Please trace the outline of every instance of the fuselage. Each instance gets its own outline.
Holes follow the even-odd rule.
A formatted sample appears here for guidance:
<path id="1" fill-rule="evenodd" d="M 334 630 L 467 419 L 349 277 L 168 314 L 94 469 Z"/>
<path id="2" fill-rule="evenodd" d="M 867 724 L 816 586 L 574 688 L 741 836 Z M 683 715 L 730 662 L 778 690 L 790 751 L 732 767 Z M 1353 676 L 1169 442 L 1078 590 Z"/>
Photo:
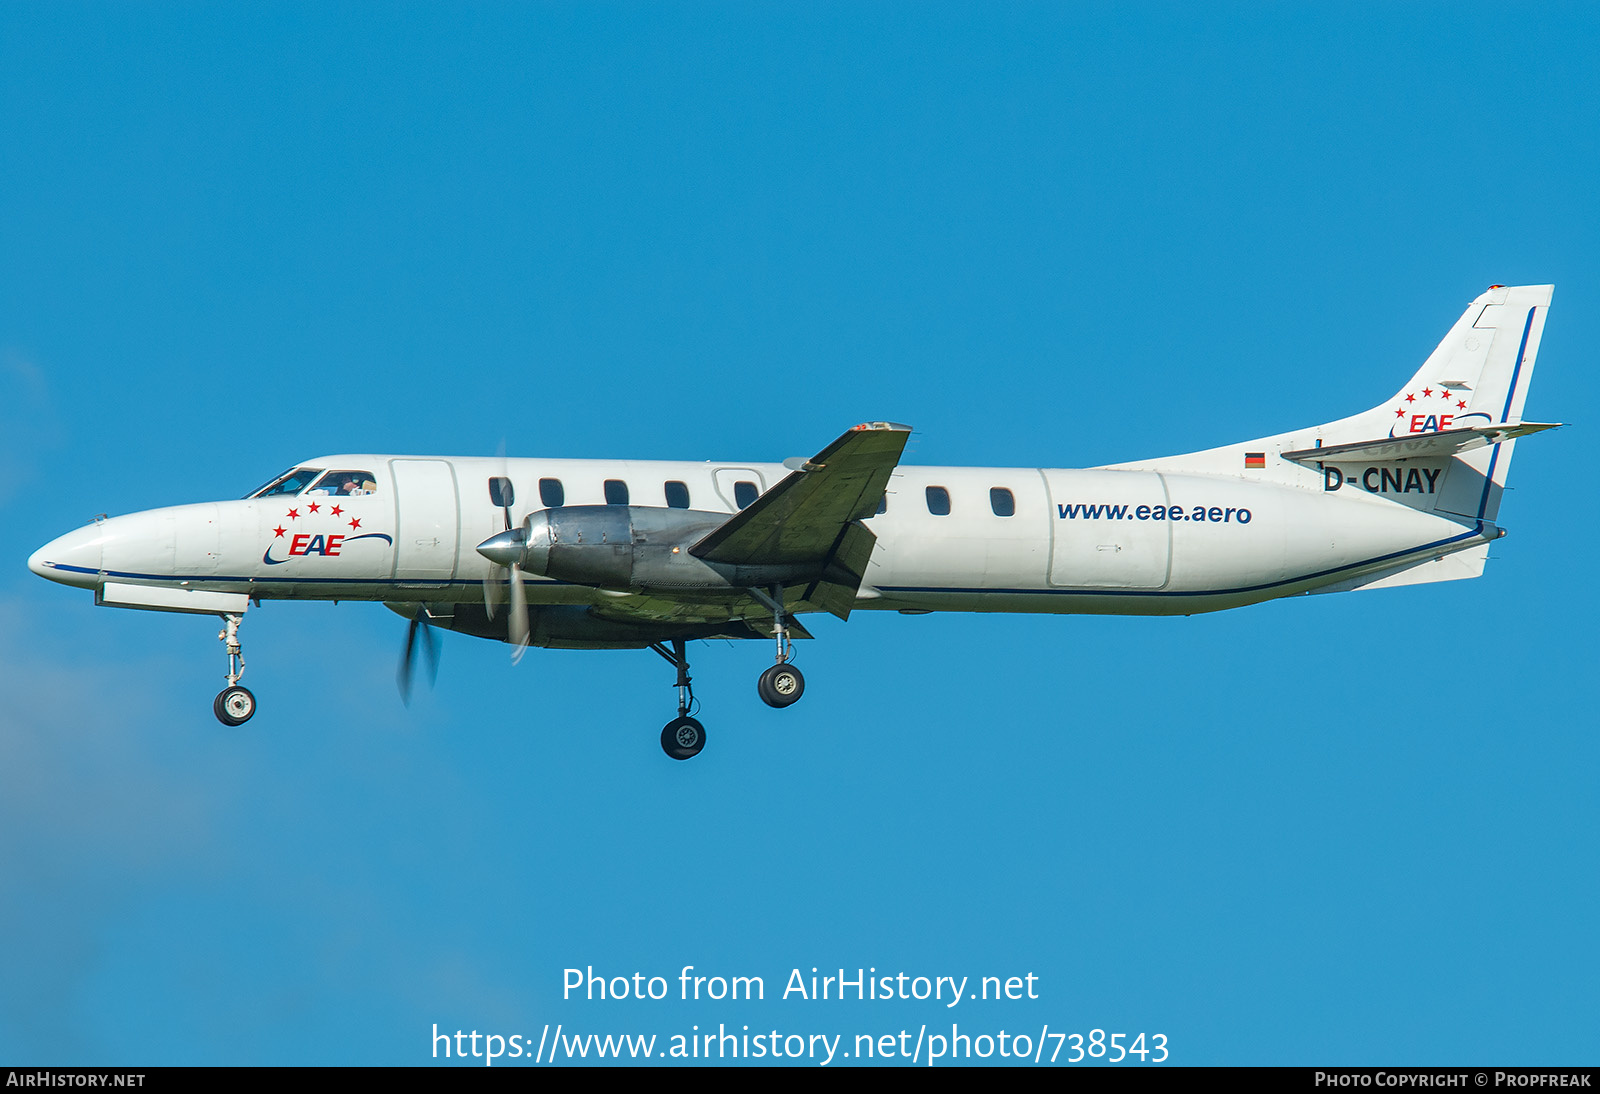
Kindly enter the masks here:
<path id="1" fill-rule="evenodd" d="M 801 617 L 822 612 L 847 620 L 855 610 L 1176 615 L 1214 611 L 1286 596 L 1474 578 L 1482 574 L 1516 441 L 1558 426 L 1521 418 L 1552 288 L 1493 286 L 1468 305 L 1436 349 L 1393 397 L 1345 418 L 1195 452 L 1090 469 L 907 466 L 902 461 L 911 426 L 889 421 L 859 422 L 809 457 L 773 463 L 454 458 L 361 453 L 326 456 L 291 469 L 243 499 L 164 508 L 101 520 L 46 544 L 28 562 L 46 579 L 93 590 L 97 604 L 221 616 L 229 672 L 212 710 L 225 725 L 240 726 L 255 714 L 238 633 L 248 606 L 267 600 L 372 600 L 410 618 L 397 683 L 406 698 L 418 668 L 437 668 L 436 628 L 510 643 L 514 661 L 530 646 L 594 649 L 649 647 L 677 669 L 678 717 L 661 729 L 662 750 L 681 761 L 705 747 L 689 672 L 688 642 L 716 637 L 771 640 L 774 663 L 757 677 L 758 696 L 774 709 L 792 705 L 806 690 L 790 641 L 811 636 Z"/>
<path id="2" fill-rule="evenodd" d="M 1374 479 L 1369 487 L 1330 492 L 1316 468 L 1291 468 L 1272 477 L 1142 470 L 900 466 L 894 471 L 878 513 L 863 521 L 878 538 L 854 606 L 859 610 L 1181 614 L 1217 610 L 1327 587 L 1482 544 L 1498 534 L 1491 524 L 1428 511 L 1406 495 L 1433 490 L 1425 463 L 1405 483 Z M 474 548 L 539 509 L 612 504 L 731 516 L 791 472 L 778 464 L 420 457 L 349 453 L 308 461 L 278 487 L 245 499 L 176 506 L 104 519 L 59 538 L 32 555 L 29 568 L 54 581 L 92 589 L 107 602 L 159 608 L 161 599 L 325 599 L 443 604 L 480 602 L 497 569 Z M 526 583 L 529 605 L 590 605 L 625 591 L 532 577 Z M 495 479 L 509 480 L 510 490 L 496 493 Z"/>

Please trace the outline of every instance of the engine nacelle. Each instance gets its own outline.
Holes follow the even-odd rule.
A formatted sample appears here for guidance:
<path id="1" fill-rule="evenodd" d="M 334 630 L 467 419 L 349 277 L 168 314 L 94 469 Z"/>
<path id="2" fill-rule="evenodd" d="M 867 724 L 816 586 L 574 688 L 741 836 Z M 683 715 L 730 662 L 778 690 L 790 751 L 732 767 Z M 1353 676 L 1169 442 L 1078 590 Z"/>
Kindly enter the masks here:
<path id="1" fill-rule="evenodd" d="M 728 514 L 701 511 L 610 505 L 553 507 L 528 514 L 519 529 L 493 537 L 478 546 L 479 553 L 502 565 L 517 564 L 525 573 L 582 585 L 622 589 L 735 589 L 767 586 L 809 579 L 814 568 L 791 565 L 751 566 L 706 562 L 690 554 L 688 549 L 730 518 Z"/>

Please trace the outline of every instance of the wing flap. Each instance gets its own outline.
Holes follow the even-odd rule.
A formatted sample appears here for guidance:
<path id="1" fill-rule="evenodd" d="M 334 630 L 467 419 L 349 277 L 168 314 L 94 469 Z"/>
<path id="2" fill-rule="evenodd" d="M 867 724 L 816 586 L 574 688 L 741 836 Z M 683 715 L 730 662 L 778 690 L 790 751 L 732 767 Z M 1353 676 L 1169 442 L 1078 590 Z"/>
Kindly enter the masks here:
<path id="1" fill-rule="evenodd" d="M 606 590 L 588 610 L 597 617 L 615 622 L 651 626 L 674 625 L 693 626 L 726 624 L 746 626 L 762 634 L 771 634 L 772 611 L 752 597 L 742 596 L 697 600 L 639 592 Z M 814 637 L 790 615 L 787 620 L 790 637 L 808 639 Z M 729 637 L 749 637 L 743 634 L 730 634 Z"/>
<path id="2" fill-rule="evenodd" d="M 876 542 L 876 534 L 857 521 L 846 525 L 823 567 L 823 576 L 807 587 L 802 599 L 846 621 L 855 603 L 857 592 L 864 578 L 868 562 Z"/>

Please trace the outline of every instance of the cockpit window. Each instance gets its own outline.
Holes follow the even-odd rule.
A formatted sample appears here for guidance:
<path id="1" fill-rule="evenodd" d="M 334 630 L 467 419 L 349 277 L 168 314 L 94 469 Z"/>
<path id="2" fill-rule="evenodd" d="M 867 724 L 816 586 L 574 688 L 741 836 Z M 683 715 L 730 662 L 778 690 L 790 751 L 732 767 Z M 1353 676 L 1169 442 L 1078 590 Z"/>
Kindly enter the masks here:
<path id="1" fill-rule="evenodd" d="M 337 470 L 329 472 L 314 485 L 309 493 L 315 495 L 360 496 L 376 493 L 375 476 L 369 471 L 357 470 Z"/>
<path id="2" fill-rule="evenodd" d="M 255 498 L 297 494 L 323 471 L 318 468 L 295 468 L 279 476 L 246 497 Z"/>

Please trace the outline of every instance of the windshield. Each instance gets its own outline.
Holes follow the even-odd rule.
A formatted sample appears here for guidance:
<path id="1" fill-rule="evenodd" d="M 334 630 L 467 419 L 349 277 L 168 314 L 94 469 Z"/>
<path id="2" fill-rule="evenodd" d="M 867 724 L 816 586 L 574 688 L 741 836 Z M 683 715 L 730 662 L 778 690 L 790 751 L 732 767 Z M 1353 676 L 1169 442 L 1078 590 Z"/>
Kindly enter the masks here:
<path id="1" fill-rule="evenodd" d="M 375 476 L 369 471 L 336 470 L 328 472 L 311 490 L 310 494 L 351 496 L 373 494 L 376 490 Z"/>
<path id="2" fill-rule="evenodd" d="M 246 497 L 257 498 L 281 495 L 296 495 L 307 486 L 323 470 L 318 468 L 294 468 L 272 480 L 267 484 Z"/>

